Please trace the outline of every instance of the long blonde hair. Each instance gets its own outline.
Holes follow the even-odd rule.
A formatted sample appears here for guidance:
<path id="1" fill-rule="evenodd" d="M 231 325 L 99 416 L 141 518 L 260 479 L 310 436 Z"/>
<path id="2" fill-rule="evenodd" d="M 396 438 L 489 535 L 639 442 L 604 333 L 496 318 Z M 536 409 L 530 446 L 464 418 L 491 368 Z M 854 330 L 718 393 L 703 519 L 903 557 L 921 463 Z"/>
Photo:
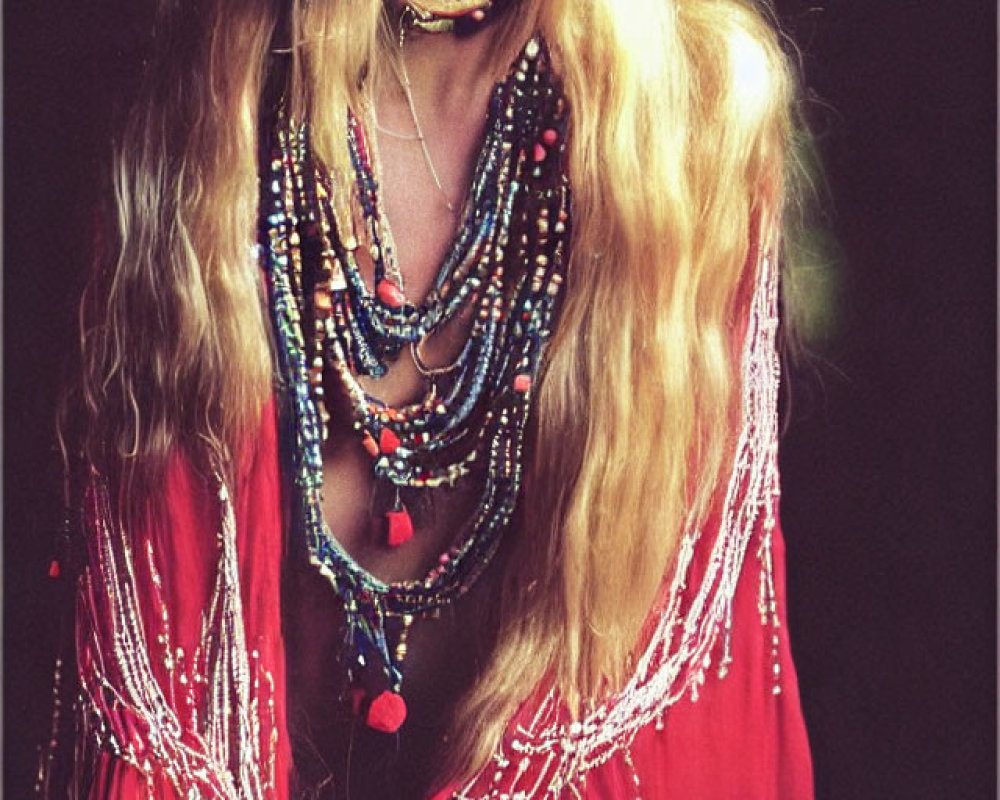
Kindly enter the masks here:
<path id="1" fill-rule="evenodd" d="M 469 775 L 485 762 L 525 693 L 542 680 L 553 680 L 572 710 L 620 686 L 639 632 L 685 527 L 703 519 L 711 506 L 736 424 L 737 342 L 754 246 L 770 246 L 753 233 L 780 218 L 793 82 L 775 30 L 755 4 L 739 0 L 520 0 L 502 35 L 520 43 L 537 28 L 548 41 L 571 108 L 570 171 L 573 190 L 573 243 L 565 308 L 541 378 L 535 407 L 536 447 L 522 503 L 523 520 L 504 568 L 501 628 L 490 662 L 457 709 L 449 755 L 451 776 Z M 246 256 L 254 225 L 256 112 L 267 49 L 277 22 L 272 4 L 259 0 L 209 14 L 191 70 L 182 77 L 195 98 L 155 94 L 126 136 L 117 159 L 118 246 L 99 295 L 98 323 L 84 341 L 92 428 L 114 444 L 118 457 L 144 470 L 161 460 L 177 440 L 203 442 L 214 453 L 231 456 L 264 403 L 270 366 L 264 318 L 255 294 L 255 266 Z M 289 29 L 294 63 L 286 95 L 311 118 L 317 151 L 334 171 L 347 171 L 342 132 L 345 106 L 361 113 L 361 82 L 385 45 L 380 0 L 315 0 L 294 9 Z M 181 136 L 168 114 L 187 113 L 191 132 Z"/>
<path id="2" fill-rule="evenodd" d="M 156 489 L 170 453 L 181 447 L 201 461 L 225 469 L 254 428 L 271 386 L 271 358 L 252 247 L 256 239 L 257 174 L 256 165 L 257 106 L 268 50 L 276 20 L 267 0 L 246 0 L 235 9 L 207 0 L 196 0 L 196 10 L 163 1 L 157 25 L 153 53 L 136 102 L 115 147 L 110 178 L 114 204 L 102 221 L 103 238 L 81 308 L 83 453 L 88 463 L 119 478 L 127 513 L 139 512 L 147 502 L 158 500 Z"/>

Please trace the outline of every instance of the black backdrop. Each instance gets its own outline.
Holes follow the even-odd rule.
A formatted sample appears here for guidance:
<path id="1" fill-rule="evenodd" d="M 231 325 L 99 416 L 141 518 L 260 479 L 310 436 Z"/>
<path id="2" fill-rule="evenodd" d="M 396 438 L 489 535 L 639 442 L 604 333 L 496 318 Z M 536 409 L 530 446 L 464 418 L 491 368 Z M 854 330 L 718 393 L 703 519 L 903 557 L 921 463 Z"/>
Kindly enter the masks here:
<path id="1" fill-rule="evenodd" d="M 795 401 L 782 451 L 791 625 L 820 798 L 986 798 L 995 796 L 996 599 L 995 324 L 995 11 L 988 2 L 907 0 L 814 3 L 786 0 L 778 4 L 785 25 L 802 47 L 805 78 L 817 100 L 808 104 L 831 189 L 830 223 L 843 251 L 838 337 L 820 347 L 812 365 L 791 374 Z M 74 339 L 75 307 L 90 238 L 96 168 L 109 134 L 109 111 L 134 74 L 133 31 L 144 4 L 119 0 L 7 0 L 4 13 L 4 780 L 9 798 L 27 796 L 35 765 L 35 747 L 46 735 L 56 621 L 51 606 L 53 587 L 45 578 L 59 516 L 59 465 L 52 432 L 55 397 Z"/>

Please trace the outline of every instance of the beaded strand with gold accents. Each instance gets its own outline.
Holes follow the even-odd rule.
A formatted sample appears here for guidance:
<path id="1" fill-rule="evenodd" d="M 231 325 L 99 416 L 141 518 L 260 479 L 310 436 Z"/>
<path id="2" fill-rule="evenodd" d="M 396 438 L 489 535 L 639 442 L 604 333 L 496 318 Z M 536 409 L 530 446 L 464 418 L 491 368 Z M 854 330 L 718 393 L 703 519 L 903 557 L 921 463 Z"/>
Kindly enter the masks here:
<path id="1" fill-rule="evenodd" d="M 362 230 L 336 215 L 330 198 L 340 195 L 331 175 L 311 158 L 307 125 L 280 121 L 263 196 L 261 241 L 281 370 L 294 417 L 290 450 L 298 497 L 295 523 L 306 538 L 311 561 L 328 578 L 342 600 L 346 614 L 346 659 L 351 679 L 364 690 L 367 721 L 377 729 L 395 730 L 406 711 L 400 695 L 406 630 L 413 621 L 433 613 L 465 593 L 493 557 L 514 513 L 523 474 L 522 452 L 536 374 L 556 320 L 569 238 L 569 186 L 564 160 L 566 105 L 540 39 L 530 39 L 491 97 L 483 145 L 476 164 L 461 225 L 426 299 L 414 304 L 392 278 L 394 256 L 383 217 L 372 154 L 362 121 L 350 116 L 346 129 Z M 344 550 L 322 519 L 322 444 L 328 434 L 327 390 L 341 391 L 348 398 L 358 443 L 371 457 L 373 478 L 394 500 L 381 515 L 385 546 L 401 546 L 415 534 L 401 491 L 420 492 L 464 481 L 479 494 L 473 515 L 424 579 L 387 585 L 367 572 Z M 468 340 L 450 367 L 430 373 L 425 395 L 416 403 L 394 408 L 364 391 L 357 376 L 380 377 L 404 350 L 413 349 L 469 307 L 475 311 Z M 369 286 L 357 253 L 364 247 L 375 269 Z"/>

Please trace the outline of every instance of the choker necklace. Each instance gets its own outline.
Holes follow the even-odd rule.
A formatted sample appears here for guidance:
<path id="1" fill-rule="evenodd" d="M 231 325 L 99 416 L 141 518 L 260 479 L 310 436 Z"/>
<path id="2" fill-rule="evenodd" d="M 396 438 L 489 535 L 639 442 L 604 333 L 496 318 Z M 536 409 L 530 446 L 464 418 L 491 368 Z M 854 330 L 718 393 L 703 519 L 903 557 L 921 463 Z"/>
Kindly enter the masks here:
<path id="1" fill-rule="evenodd" d="M 428 33 L 453 32 L 459 35 L 466 35 L 473 32 L 496 13 L 498 6 L 503 5 L 502 0 L 411 0 L 404 6 L 401 18 L 401 26 L 412 27 Z"/>
<path id="2" fill-rule="evenodd" d="M 349 696 L 355 711 L 377 730 L 396 731 L 405 716 L 402 688 L 407 632 L 413 621 L 433 615 L 469 590 L 496 552 L 514 516 L 523 478 L 525 438 L 538 371 L 557 319 L 569 239 L 569 185 L 565 163 L 566 105 L 540 39 L 529 41 L 491 97 L 484 140 L 473 175 L 461 223 L 428 296 L 414 304 L 392 278 L 396 259 L 386 231 L 369 140 L 360 120 L 349 113 L 345 132 L 354 170 L 353 189 L 359 210 L 357 224 L 336 214 L 331 200 L 348 189 L 312 158 L 308 124 L 280 118 L 263 186 L 261 244 L 280 371 L 290 411 L 286 451 L 294 481 L 293 524 L 305 537 L 310 562 L 330 581 L 344 606 L 344 665 L 352 686 Z M 475 490 L 477 502 L 468 520 L 423 579 L 394 583 L 381 582 L 355 562 L 324 523 L 322 514 L 323 472 L 322 445 L 328 434 L 327 389 L 347 397 L 356 443 L 370 456 L 375 498 L 388 498 L 383 509 L 373 509 L 372 522 L 384 547 L 400 547 L 417 534 L 405 501 L 438 487 L 462 485 Z M 357 376 L 381 377 L 405 348 L 411 351 L 428 384 L 424 398 L 396 408 L 365 392 Z M 419 357 L 419 345 L 468 307 L 475 309 L 469 338 L 452 365 L 442 370 L 426 369 Z M 374 280 L 369 287 L 356 256 L 363 246 L 374 266 Z"/>

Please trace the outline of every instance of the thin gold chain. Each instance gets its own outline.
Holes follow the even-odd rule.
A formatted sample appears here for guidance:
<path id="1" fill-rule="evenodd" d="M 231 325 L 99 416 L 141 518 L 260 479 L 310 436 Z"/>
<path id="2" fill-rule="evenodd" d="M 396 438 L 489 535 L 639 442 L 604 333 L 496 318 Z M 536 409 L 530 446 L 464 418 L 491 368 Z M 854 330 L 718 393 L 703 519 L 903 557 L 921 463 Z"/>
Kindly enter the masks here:
<path id="1" fill-rule="evenodd" d="M 406 68 L 404 48 L 407 27 L 405 19 L 401 19 L 400 23 L 399 46 L 399 69 L 396 74 L 404 93 L 416 133 L 416 138 L 419 142 L 424 159 L 431 177 L 443 199 L 448 210 L 452 213 L 456 213 L 456 207 L 443 186 L 428 148 L 427 141 L 418 117 L 412 92 L 410 79 Z"/>

